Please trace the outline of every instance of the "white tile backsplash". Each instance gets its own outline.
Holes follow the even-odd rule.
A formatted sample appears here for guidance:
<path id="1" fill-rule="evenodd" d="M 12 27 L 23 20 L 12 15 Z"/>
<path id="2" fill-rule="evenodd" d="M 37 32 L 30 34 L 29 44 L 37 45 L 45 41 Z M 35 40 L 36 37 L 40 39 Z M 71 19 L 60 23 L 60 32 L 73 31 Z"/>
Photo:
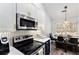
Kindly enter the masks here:
<path id="1" fill-rule="evenodd" d="M 0 37 L 5 37 L 5 36 L 9 39 L 10 45 L 12 45 L 12 41 L 13 37 L 25 35 L 36 35 L 36 32 L 35 34 L 36 31 L 30 31 L 26 30 L 28 31 L 21 31 L 9 32 L 2 32 L 0 33 Z"/>

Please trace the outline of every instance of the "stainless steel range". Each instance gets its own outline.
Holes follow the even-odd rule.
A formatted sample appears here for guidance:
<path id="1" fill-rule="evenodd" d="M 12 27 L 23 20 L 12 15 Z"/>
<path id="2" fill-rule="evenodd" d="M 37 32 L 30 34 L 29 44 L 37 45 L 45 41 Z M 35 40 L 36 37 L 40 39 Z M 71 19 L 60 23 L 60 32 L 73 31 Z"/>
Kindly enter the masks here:
<path id="1" fill-rule="evenodd" d="M 42 47 L 44 43 L 43 43 L 33 40 L 33 36 L 31 35 L 26 35 L 22 36 L 17 36 L 17 37 L 13 39 L 13 46 L 21 52 L 26 55 L 39 54 L 38 52 L 41 47 Z"/>

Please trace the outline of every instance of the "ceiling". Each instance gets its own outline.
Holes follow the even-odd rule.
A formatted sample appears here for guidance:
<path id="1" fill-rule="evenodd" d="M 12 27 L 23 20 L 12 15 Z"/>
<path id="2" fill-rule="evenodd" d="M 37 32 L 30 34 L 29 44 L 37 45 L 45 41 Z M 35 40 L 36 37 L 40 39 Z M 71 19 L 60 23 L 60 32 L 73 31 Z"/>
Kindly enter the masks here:
<path id="1" fill-rule="evenodd" d="M 45 3 L 41 4 L 43 5 L 45 10 L 49 16 L 52 20 L 60 20 L 58 21 L 63 20 L 64 20 L 65 16 L 66 15 L 62 12 L 60 11 L 64 10 L 64 6 L 65 6 L 69 7 L 67 9 L 67 19 L 71 19 L 75 18 L 75 20 L 78 16 L 79 18 L 79 4 L 77 3 Z"/>

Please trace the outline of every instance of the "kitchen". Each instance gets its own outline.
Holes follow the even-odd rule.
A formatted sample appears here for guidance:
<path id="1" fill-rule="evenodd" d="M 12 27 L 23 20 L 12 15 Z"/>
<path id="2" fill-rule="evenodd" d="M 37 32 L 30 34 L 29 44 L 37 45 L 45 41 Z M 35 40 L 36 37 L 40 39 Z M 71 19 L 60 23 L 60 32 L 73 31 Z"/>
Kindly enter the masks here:
<path id="1" fill-rule="evenodd" d="M 45 0 L 0 0 L 0 59 L 44 59 L 42 58 L 47 59 L 78 59 L 79 57 L 76 55 L 79 55 L 79 1 L 77 0 Z M 65 22 L 66 21 L 68 22 Z"/>
<path id="2" fill-rule="evenodd" d="M 43 4 L 37 3 L 3 3 L 1 4 L 0 5 L 0 9 L 1 7 L 0 14 L 0 37 L 1 43 L 0 41 L 1 47 L 0 45 L 1 49 L 0 51 L 2 52 L 0 54 L 3 55 L 50 55 L 50 49 L 51 51 L 49 34 L 51 31 L 51 21 L 47 14 L 46 13 L 42 5 Z M 5 52 L 7 53 L 4 53 Z"/>
<path id="3" fill-rule="evenodd" d="M 52 3 L 0 3 L 0 9 L 1 7 L 0 12 L 0 55 L 79 55 L 79 26 L 78 28 L 79 22 L 79 5 L 78 3 L 72 4 L 74 3 L 54 3 L 56 4 Z"/>

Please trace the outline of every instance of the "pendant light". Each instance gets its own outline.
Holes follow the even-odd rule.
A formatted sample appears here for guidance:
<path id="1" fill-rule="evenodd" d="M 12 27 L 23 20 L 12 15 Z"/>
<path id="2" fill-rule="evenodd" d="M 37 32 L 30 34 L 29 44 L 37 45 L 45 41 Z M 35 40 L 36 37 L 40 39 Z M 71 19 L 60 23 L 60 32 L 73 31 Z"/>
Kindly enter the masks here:
<path id="1" fill-rule="evenodd" d="M 57 24 L 57 33 L 60 35 L 64 35 L 66 38 L 69 34 L 71 37 L 74 33 L 76 29 L 75 24 L 74 22 L 67 20 L 67 8 L 69 7 L 65 6 L 64 5 L 64 10 L 60 11 L 63 12 L 65 14 L 65 18 L 63 23 Z"/>
<path id="2" fill-rule="evenodd" d="M 64 26 L 64 30 L 65 36 L 70 35 L 72 30 L 73 30 L 72 26 L 73 26 L 74 23 L 73 23 L 69 21 L 67 21 L 67 8 L 69 7 L 65 6 L 63 11 L 61 11 L 65 13 L 65 20 L 63 24 Z"/>
<path id="3" fill-rule="evenodd" d="M 67 20 L 66 16 L 67 17 L 66 11 L 67 13 L 67 6 L 64 7 L 65 10 L 61 11 L 65 13 L 65 22 Z"/>
<path id="4" fill-rule="evenodd" d="M 65 13 L 65 20 L 63 24 L 64 26 L 64 33 L 66 37 L 67 35 L 68 30 L 67 32 L 67 30 L 69 26 L 69 22 L 67 20 L 67 6 L 65 6 L 63 11 L 61 12 Z"/>
<path id="5" fill-rule="evenodd" d="M 65 19 L 64 23 L 66 26 L 69 22 L 67 20 L 67 8 L 69 7 L 65 6 L 63 11 L 61 11 L 65 13 Z"/>

